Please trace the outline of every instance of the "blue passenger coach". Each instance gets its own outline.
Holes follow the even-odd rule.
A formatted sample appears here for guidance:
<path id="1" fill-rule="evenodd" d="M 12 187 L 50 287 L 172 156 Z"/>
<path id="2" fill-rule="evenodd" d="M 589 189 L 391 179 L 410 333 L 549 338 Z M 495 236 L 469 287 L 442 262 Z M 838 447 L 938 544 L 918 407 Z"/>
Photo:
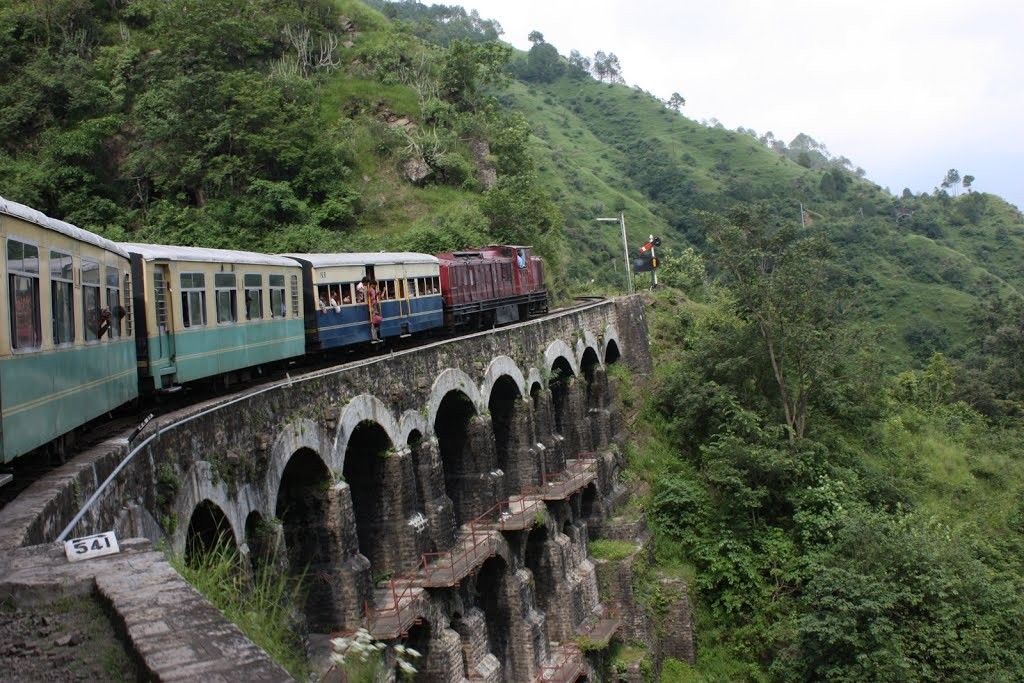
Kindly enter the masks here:
<path id="1" fill-rule="evenodd" d="M 430 255 L 406 252 L 382 253 L 321 254 L 284 254 L 302 264 L 303 276 L 303 295 L 308 350 L 324 350 L 371 340 L 369 302 L 360 285 L 364 277 L 376 282 L 380 293 L 382 320 L 379 335 L 384 339 L 426 331 L 443 326 L 443 306 L 440 288 L 438 259 Z"/>
<path id="2" fill-rule="evenodd" d="M 0 423 L 1 461 L 5 463 L 47 444 L 62 452 L 68 434 L 93 419 L 137 397 L 131 304 L 131 283 L 128 253 L 114 242 L 0 197 L 0 236 L 4 248 L 0 294 L 5 321 L 0 326 Z"/>

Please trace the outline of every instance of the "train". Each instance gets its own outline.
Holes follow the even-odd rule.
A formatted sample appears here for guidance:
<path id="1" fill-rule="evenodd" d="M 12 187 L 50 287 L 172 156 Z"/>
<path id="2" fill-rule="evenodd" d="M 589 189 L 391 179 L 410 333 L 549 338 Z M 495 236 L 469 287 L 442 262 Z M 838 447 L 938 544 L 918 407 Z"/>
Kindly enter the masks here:
<path id="1" fill-rule="evenodd" d="M 549 310 L 543 262 L 529 246 L 499 245 L 433 255 L 409 252 L 276 254 L 183 246 L 115 242 L 0 196 L 0 232 L 5 248 L 0 285 L 0 314 L 8 323 L 0 325 L 0 463 L 6 464 L 22 456 L 47 450 L 65 451 L 77 429 L 146 394 L 175 391 L 192 382 L 230 377 L 259 367 L 338 349 L 385 343 L 396 338 L 473 330 L 527 319 Z"/>

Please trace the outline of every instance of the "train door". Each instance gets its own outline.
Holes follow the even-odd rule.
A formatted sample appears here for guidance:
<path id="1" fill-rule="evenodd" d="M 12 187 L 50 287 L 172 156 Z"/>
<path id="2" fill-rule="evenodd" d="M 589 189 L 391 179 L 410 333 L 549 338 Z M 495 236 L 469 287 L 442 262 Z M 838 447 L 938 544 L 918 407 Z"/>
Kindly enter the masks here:
<path id="1" fill-rule="evenodd" d="M 153 288 L 155 323 L 155 343 L 150 350 L 153 355 L 150 359 L 151 365 L 158 367 L 174 359 L 174 344 L 173 329 L 170 306 L 170 294 L 169 287 L 170 275 L 168 266 L 164 264 L 154 264 L 153 271 Z"/>

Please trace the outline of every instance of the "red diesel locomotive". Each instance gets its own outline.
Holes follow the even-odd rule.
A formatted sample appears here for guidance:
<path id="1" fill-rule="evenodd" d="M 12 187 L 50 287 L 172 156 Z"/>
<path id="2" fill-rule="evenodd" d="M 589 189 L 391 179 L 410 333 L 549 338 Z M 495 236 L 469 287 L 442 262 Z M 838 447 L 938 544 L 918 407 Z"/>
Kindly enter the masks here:
<path id="1" fill-rule="evenodd" d="M 548 302 L 542 259 L 531 254 L 528 246 L 490 245 L 477 250 L 438 254 L 446 328 L 483 328 L 527 319 L 531 315 L 547 312 Z"/>

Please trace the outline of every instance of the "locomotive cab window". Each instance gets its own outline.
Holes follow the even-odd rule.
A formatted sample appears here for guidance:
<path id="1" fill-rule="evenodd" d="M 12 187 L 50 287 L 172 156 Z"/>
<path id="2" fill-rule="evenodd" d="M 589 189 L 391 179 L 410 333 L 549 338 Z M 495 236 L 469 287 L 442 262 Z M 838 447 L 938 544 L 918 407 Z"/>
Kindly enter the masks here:
<path id="1" fill-rule="evenodd" d="M 272 274 L 269 277 L 271 316 L 273 318 L 285 317 L 287 314 L 285 299 L 285 294 L 284 275 Z"/>
<path id="2" fill-rule="evenodd" d="M 204 326 L 206 321 L 205 278 L 204 273 L 181 273 L 180 277 L 182 309 L 182 322 L 185 328 L 196 326 Z"/>
<path id="3" fill-rule="evenodd" d="M 109 338 L 114 339 L 120 338 L 122 321 L 124 317 L 121 305 L 120 278 L 119 270 L 114 267 L 107 266 L 105 271 L 107 307 L 110 313 L 107 334 Z"/>
<path id="4" fill-rule="evenodd" d="M 74 269 L 72 255 L 50 250 L 49 259 L 51 286 L 51 306 L 53 333 L 53 342 L 55 346 L 70 344 L 74 342 L 75 338 L 74 303 L 73 297 L 74 283 Z"/>
<path id="5" fill-rule="evenodd" d="M 218 324 L 227 324 L 237 322 L 237 281 L 235 273 L 222 273 L 215 273 L 214 278 L 217 320 Z"/>
<path id="6" fill-rule="evenodd" d="M 83 313 L 83 318 L 85 325 L 85 333 L 84 337 L 87 342 L 99 340 L 102 321 L 100 276 L 100 266 L 98 262 L 92 259 L 82 258 L 81 263 L 81 274 Z"/>
<path id="7" fill-rule="evenodd" d="M 245 274 L 244 278 L 246 317 L 249 320 L 263 319 L 263 301 L 262 278 L 262 274 Z"/>
<path id="8" fill-rule="evenodd" d="M 38 246 L 13 239 L 7 239 L 7 259 L 11 344 L 12 348 L 20 350 L 37 348 L 41 347 L 42 335 L 39 275 Z"/>

